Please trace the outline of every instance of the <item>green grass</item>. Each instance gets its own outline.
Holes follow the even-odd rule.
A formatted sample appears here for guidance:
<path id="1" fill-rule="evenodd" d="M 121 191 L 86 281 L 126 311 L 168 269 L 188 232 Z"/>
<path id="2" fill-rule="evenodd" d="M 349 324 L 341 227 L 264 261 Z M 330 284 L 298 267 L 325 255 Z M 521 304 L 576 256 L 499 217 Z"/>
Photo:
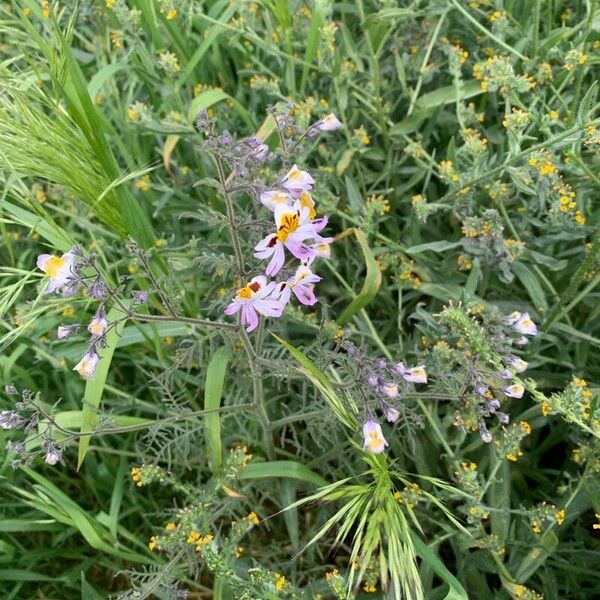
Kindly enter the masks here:
<path id="1" fill-rule="evenodd" d="M 0 180 L 0 383 L 32 391 L 41 419 L 30 432 L 0 430 L 0 443 L 23 441 L 33 460 L 11 466 L 16 454 L 6 451 L 0 469 L 0 595 L 4 598 L 177 598 L 175 589 L 190 590 L 190 598 L 346 598 L 583 600 L 600 596 L 599 499 L 600 263 L 600 120 L 597 78 L 600 55 L 597 2 L 328 1 L 124 0 L 51 3 L 18 0 L 0 2 Z M 318 305 L 291 309 L 247 335 L 222 311 L 240 285 L 240 267 L 253 277 L 261 267 L 251 254 L 270 217 L 243 192 L 222 193 L 234 179 L 227 164 L 214 165 L 194 124 L 200 110 L 207 110 L 217 130 L 240 138 L 257 134 L 278 158 L 255 172 L 258 179 L 272 181 L 286 155 L 271 111 L 289 111 L 301 129 L 334 111 L 344 127 L 305 141 L 292 161 L 314 174 L 316 209 L 331 219 L 325 233 L 336 237 L 330 261 L 319 261 Z M 58 325 L 90 322 L 99 303 L 88 296 L 44 295 L 36 257 L 45 252 L 61 254 L 76 244 L 97 255 L 97 271 L 120 291 L 107 305 L 112 319 L 128 315 L 109 336 L 97 376 L 87 384 L 72 369 L 87 349 L 83 335 L 57 341 Z M 407 387 L 393 404 L 401 414 L 397 424 L 387 424 L 363 374 L 379 360 L 426 366 L 429 383 Z M 517 352 L 530 367 L 518 376 L 526 391 L 520 400 L 500 393 L 507 350 L 503 315 L 529 311 L 540 333 Z M 485 417 L 494 442 L 485 444 L 479 430 L 482 401 L 472 393 L 474 373 L 485 379 L 511 419 L 507 426 Z M 361 430 L 367 408 L 381 424 L 389 445 L 381 456 L 364 451 Z M 45 465 L 43 443 L 48 427 L 63 451 L 61 464 Z M 149 291 L 149 302 L 127 315 L 133 289 Z M 0 410 L 13 410 L 18 396 L 1 393 Z M 186 542 L 191 530 L 213 540 Z"/>

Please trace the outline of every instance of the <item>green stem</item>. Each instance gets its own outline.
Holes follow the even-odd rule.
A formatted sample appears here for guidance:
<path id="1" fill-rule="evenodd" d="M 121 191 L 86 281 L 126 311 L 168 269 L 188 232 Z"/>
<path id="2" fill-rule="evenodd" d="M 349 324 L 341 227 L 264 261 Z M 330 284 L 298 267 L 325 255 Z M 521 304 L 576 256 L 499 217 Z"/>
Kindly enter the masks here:
<path id="1" fill-rule="evenodd" d="M 419 71 L 419 76 L 412 95 L 406 117 L 411 115 L 413 111 L 421 89 L 426 68 L 432 51 L 447 13 L 443 13 L 439 19 L 430 41 L 420 68 Z"/>
<path id="2" fill-rule="evenodd" d="M 451 0 L 451 4 L 460 12 L 480 31 L 487 37 L 493 40 L 497 44 L 515 56 L 524 61 L 528 61 L 527 57 L 519 52 L 510 45 L 504 42 L 483 26 L 473 17 L 472 17 L 468 11 L 461 6 L 457 0 Z"/>
<path id="3" fill-rule="evenodd" d="M 222 163 L 219 156 L 215 154 L 214 158 L 222 190 L 224 202 L 226 207 L 227 218 L 236 260 L 237 269 L 239 279 L 243 282 L 245 274 L 244 261 L 239 238 L 235 221 L 233 203 L 230 195 L 227 189 L 227 181 L 224 172 Z"/>

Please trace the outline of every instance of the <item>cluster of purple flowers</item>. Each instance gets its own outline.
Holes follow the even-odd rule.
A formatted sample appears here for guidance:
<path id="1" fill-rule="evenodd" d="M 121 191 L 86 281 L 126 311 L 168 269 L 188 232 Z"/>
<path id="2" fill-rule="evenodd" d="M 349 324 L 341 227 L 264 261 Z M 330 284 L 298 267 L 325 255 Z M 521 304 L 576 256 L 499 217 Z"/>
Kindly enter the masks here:
<path id="1" fill-rule="evenodd" d="M 280 317 L 293 294 L 301 304 L 310 306 L 318 302 L 312 287 L 322 279 L 312 271 L 312 265 L 317 258 L 329 258 L 332 238 L 320 236 L 327 223 L 327 217 L 318 218 L 311 193 L 315 180 L 308 172 L 300 169 L 295 164 L 274 185 L 258 194 L 260 202 L 273 213 L 274 229 L 254 247 L 254 257 L 261 260 L 269 259 L 264 275 L 255 276 L 243 287 L 238 290 L 234 298 L 224 311 L 228 316 L 240 312 L 241 323 L 249 333 L 259 325 L 259 314 L 269 317 Z M 308 132 L 332 131 L 342 127 L 341 122 L 332 114 L 325 117 L 310 127 Z M 299 261 L 291 275 L 280 281 L 269 281 L 268 277 L 275 277 L 281 270 L 290 256 Z"/>
<path id="2" fill-rule="evenodd" d="M 85 257 L 81 247 L 76 246 L 61 256 L 43 254 L 37 257 L 37 266 L 48 276 L 48 282 L 45 293 L 61 292 L 64 297 L 73 297 L 81 286 L 88 297 L 100 301 L 100 306 L 87 327 L 91 337 L 90 345 L 86 353 L 73 369 L 86 379 L 92 379 L 100 358 L 97 348 L 102 348 L 105 344 L 105 336 L 110 326 L 106 316 L 105 303 L 111 295 L 108 288 L 97 270 L 91 277 L 86 277 L 83 273 L 87 267 L 94 267 L 95 255 Z M 56 337 L 60 340 L 65 340 L 78 333 L 81 327 L 78 323 L 71 325 L 59 325 Z M 147 292 L 133 291 L 133 302 L 141 303 L 147 301 Z"/>
<path id="3" fill-rule="evenodd" d="M 401 412 L 390 403 L 402 398 L 404 394 L 410 390 L 410 384 L 424 384 L 428 382 L 426 370 L 424 364 L 409 368 L 402 362 L 391 363 L 384 359 L 374 359 L 366 355 L 348 340 L 343 346 L 353 366 L 358 374 L 358 383 L 362 382 L 376 399 L 378 407 L 382 412 L 388 422 L 393 424 L 400 418 Z M 383 452 L 388 443 L 383 434 L 380 424 L 375 420 L 367 402 L 365 402 L 365 418 L 362 429 L 363 437 L 363 447 L 374 453 L 378 454 Z M 406 417 L 408 408 L 403 404 L 401 407 Z"/>
<path id="4" fill-rule="evenodd" d="M 496 379 L 506 382 L 502 387 L 502 391 L 505 396 L 519 399 L 523 397 L 525 389 L 522 383 L 515 376 L 524 372 L 530 364 L 519 357 L 508 353 L 503 359 L 505 369 L 494 374 Z M 526 345 L 529 341 L 528 336 L 532 337 L 538 334 L 537 327 L 527 312 L 523 313 L 515 311 L 505 319 L 505 323 L 509 326 L 513 333 L 520 336 L 510 342 L 520 346 Z M 495 415 L 503 426 L 509 423 L 509 415 L 498 410 L 501 405 L 499 400 L 495 398 L 490 388 L 477 376 L 473 376 L 474 393 L 484 401 L 484 409 L 482 416 L 486 417 Z M 482 418 L 479 423 L 479 431 L 481 439 L 488 444 L 494 439 Z"/>

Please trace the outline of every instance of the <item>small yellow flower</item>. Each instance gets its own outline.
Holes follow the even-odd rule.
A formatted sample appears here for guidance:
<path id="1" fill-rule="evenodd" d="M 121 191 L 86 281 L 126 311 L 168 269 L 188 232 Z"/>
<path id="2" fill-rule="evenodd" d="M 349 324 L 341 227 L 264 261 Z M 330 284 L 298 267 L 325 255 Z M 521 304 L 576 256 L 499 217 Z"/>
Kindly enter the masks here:
<path id="1" fill-rule="evenodd" d="M 170 522 L 165 526 L 165 530 L 168 531 L 172 531 L 176 529 L 177 527 L 178 526 L 174 523 Z"/>
<path id="2" fill-rule="evenodd" d="M 166 17 L 167 20 L 174 20 L 177 15 L 177 11 L 174 9 L 172 9 L 167 12 Z"/>
<path id="3" fill-rule="evenodd" d="M 325 578 L 326 580 L 330 580 L 332 578 L 337 576 L 338 574 L 338 569 L 334 568 L 332 571 L 328 572 L 325 574 Z"/>
<path id="4" fill-rule="evenodd" d="M 158 540 L 156 536 L 152 536 L 148 544 L 148 548 L 152 551 L 153 550 L 157 547 L 158 543 Z"/>
<path id="5" fill-rule="evenodd" d="M 595 516 L 598 521 L 598 523 L 593 524 L 593 529 L 598 530 L 600 529 L 600 513 L 596 513 Z"/>
<path id="6" fill-rule="evenodd" d="M 526 434 L 530 434 L 531 432 L 531 428 L 530 424 L 526 421 L 520 421 L 519 425 L 522 432 Z"/>
<path id="7" fill-rule="evenodd" d="M 196 543 L 195 547 L 196 551 L 201 552 L 204 546 L 205 546 L 211 542 L 213 538 L 213 534 L 206 534 L 206 535 L 199 537 L 199 538 Z"/>
<path id="8" fill-rule="evenodd" d="M 186 541 L 187 541 L 188 544 L 196 544 L 200 538 L 200 534 L 196 531 L 195 530 L 190 532 Z"/>
<path id="9" fill-rule="evenodd" d="M 363 590 L 368 593 L 373 593 L 377 591 L 377 590 L 376 586 L 371 583 L 365 583 L 363 587 Z"/>
<path id="10" fill-rule="evenodd" d="M 151 185 L 149 181 L 149 175 L 144 175 L 144 176 L 136 180 L 135 185 L 136 188 L 140 190 L 145 192 L 150 190 L 151 189 Z"/>
<path id="11" fill-rule="evenodd" d="M 68 306 L 63 309 L 62 314 L 65 317 L 69 317 L 74 315 L 75 313 L 75 308 L 71 306 Z"/>
<path id="12" fill-rule="evenodd" d="M 566 510 L 563 508 L 555 513 L 555 518 L 556 522 L 558 525 L 562 525 L 564 521 L 566 513 Z"/>
<path id="13" fill-rule="evenodd" d="M 556 169 L 553 164 L 549 161 L 547 161 L 539 167 L 538 171 L 540 175 L 551 175 L 555 173 Z"/>
<path id="14" fill-rule="evenodd" d="M 279 573 L 275 573 L 276 580 L 275 584 L 276 590 L 281 591 L 284 587 L 286 582 L 286 578 L 282 575 Z"/>
<path id="15" fill-rule="evenodd" d="M 256 513 L 254 512 L 250 512 L 246 517 L 247 520 L 254 525 L 259 525 L 260 521 Z"/>
<path id="16" fill-rule="evenodd" d="M 235 550 L 235 554 L 236 558 L 238 558 L 242 556 L 244 552 L 244 547 L 240 546 L 237 546 Z"/>

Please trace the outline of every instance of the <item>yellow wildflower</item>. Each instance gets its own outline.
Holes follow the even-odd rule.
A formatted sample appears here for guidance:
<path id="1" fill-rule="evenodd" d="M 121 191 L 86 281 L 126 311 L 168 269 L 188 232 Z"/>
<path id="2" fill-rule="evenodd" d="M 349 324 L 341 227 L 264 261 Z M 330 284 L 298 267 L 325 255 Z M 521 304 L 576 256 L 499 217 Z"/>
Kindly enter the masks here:
<path id="1" fill-rule="evenodd" d="M 281 591 L 284 587 L 286 582 L 286 578 L 282 575 L 279 573 L 275 573 L 276 580 L 275 584 L 276 590 Z"/>
<path id="2" fill-rule="evenodd" d="M 246 517 L 247 520 L 254 525 L 259 525 L 260 521 L 256 513 L 254 512 L 250 512 Z"/>

